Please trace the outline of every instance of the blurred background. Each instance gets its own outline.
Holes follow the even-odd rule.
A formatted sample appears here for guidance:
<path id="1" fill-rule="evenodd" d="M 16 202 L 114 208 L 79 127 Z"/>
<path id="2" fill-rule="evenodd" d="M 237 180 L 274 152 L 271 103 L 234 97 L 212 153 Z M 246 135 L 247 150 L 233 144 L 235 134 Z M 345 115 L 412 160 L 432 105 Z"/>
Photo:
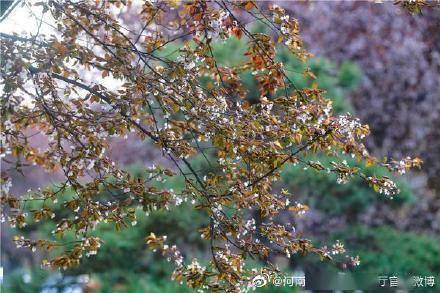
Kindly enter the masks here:
<path id="1" fill-rule="evenodd" d="M 344 185 L 336 184 L 336 178 L 299 167 L 286 166 L 281 181 L 276 188 L 287 188 L 302 202 L 310 205 L 310 211 L 300 218 L 287 218 L 283 221 L 295 221 L 298 230 L 306 230 L 306 236 L 324 246 L 339 238 L 345 245 L 350 254 L 360 256 L 360 266 L 349 274 L 353 287 L 366 289 L 372 286 L 377 276 L 399 276 L 406 279 L 416 276 L 437 276 L 436 282 L 440 282 L 440 192 L 440 9 L 425 10 L 422 15 L 411 15 L 389 2 L 380 4 L 365 1 L 345 2 L 277 2 L 299 20 L 303 38 L 314 56 L 308 63 L 317 78 L 314 82 L 300 74 L 306 66 L 281 49 L 278 57 L 283 61 L 291 79 L 300 87 L 311 87 L 313 82 L 327 91 L 326 96 L 332 100 L 337 113 L 352 113 L 371 126 L 372 134 L 368 139 L 368 149 L 377 156 L 402 157 L 409 155 L 421 157 L 424 161 L 423 169 L 398 179 L 401 194 L 393 200 L 385 199 L 356 179 Z M 208 218 L 183 204 L 168 212 L 156 212 L 147 217 L 140 213 L 137 226 L 116 233 L 112 227 L 100 226 L 97 234 L 105 242 L 97 256 L 85 259 L 79 267 L 65 271 L 49 271 L 39 268 L 44 255 L 16 248 L 11 239 L 14 232 L 2 223 L 1 244 L 1 260 L 3 271 L 2 292 L 184 292 L 188 290 L 169 280 L 172 268 L 162 257 L 147 250 L 143 239 L 151 232 L 161 235 L 166 233 L 170 241 L 177 244 L 188 257 L 208 258 L 210 253 L 197 230 Z M 130 137 L 112 141 L 112 157 L 136 175 L 144 168 L 156 164 L 166 164 L 151 144 Z M 272 259 L 284 270 L 303 273 L 317 282 L 331 283 L 325 277 L 341 269 L 312 257 L 294 256 L 288 262 L 284 259 Z M 49 174 L 35 167 L 29 167 L 21 174 L 12 174 L 15 184 L 11 190 L 16 194 L 23 194 L 30 188 L 44 187 L 59 180 L 59 174 Z M 246 42 L 235 38 L 215 47 L 214 53 L 221 64 L 236 64 L 245 59 Z M 20 231 L 30 237 L 41 238 L 51 237 L 54 222 L 46 221 L 28 226 Z M 243 74 L 243 78 L 249 91 L 248 100 L 258 102 L 258 92 L 252 75 Z M 132 11 L 128 10 L 121 15 L 127 25 L 138 26 Z M 163 184 L 175 190 L 182 188 L 182 182 L 177 179 Z M 171 57 L 178 44 L 164 48 L 163 54 Z M 44 144 L 44 137 L 35 137 L 34 144 Z M 385 171 L 372 169 L 371 173 L 385 175 Z M 18 17 L 12 11 L 7 18 Z M 253 30 L 264 29 L 254 25 Z M 321 162 L 328 159 L 320 156 Z"/>

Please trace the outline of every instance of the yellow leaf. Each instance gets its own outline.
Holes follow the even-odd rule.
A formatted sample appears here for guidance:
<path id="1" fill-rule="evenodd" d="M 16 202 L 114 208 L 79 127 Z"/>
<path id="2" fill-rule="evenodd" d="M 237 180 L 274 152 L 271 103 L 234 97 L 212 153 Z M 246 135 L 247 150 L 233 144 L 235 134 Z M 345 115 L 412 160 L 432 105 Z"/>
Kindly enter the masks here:
<path id="1" fill-rule="evenodd" d="M 375 192 L 379 192 L 379 187 L 376 183 L 375 185 L 374 183 L 373 188 Z"/>
<path id="2" fill-rule="evenodd" d="M 282 149 L 282 146 L 278 140 L 274 141 L 273 143 L 277 148 Z"/>
<path id="3" fill-rule="evenodd" d="M 369 167 L 374 166 L 374 161 L 371 159 L 367 159 L 366 162 L 366 167 Z"/>
<path id="4" fill-rule="evenodd" d="M 253 2 L 252 1 L 248 1 L 245 5 L 245 9 L 248 11 L 252 10 L 254 7 L 255 6 Z"/>

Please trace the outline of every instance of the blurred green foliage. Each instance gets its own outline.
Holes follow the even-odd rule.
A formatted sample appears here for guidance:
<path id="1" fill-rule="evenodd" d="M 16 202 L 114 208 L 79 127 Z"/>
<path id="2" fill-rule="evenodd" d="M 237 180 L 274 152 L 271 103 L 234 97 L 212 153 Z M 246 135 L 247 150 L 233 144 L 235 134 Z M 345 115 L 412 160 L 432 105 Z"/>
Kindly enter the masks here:
<path id="1" fill-rule="evenodd" d="M 84 258 L 81 265 L 63 272 L 64 278 L 88 274 L 100 285 L 100 292 L 191 292 L 185 287 L 169 280 L 173 267 L 156 253 L 147 249 L 144 238 L 152 232 L 158 235 L 167 235 L 167 239 L 185 252 L 185 257 L 191 258 L 196 257 L 203 258 L 206 242 L 202 240 L 198 231 L 201 225 L 209 223 L 209 219 L 202 212 L 197 212 L 185 202 L 179 206 L 173 207 L 168 211 L 153 211 L 147 216 L 141 209 L 137 209 L 137 225 L 117 232 L 113 224 L 107 223 L 101 223 L 94 234 L 100 237 L 103 242 L 99 254 Z M 2 292 L 37 292 L 49 287 L 54 274 L 50 275 L 48 271 L 32 267 L 18 270 L 6 277 Z M 26 227 L 17 232 L 30 236 L 46 239 L 53 239 L 51 232 L 55 227 L 55 222 L 51 220 L 45 220 Z M 180 190 L 183 186 L 183 181 L 174 178 L 158 184 L 169 189 Z M 61 205 L 61 200 L 56 204 L 46 203 L 53 206 L 57 218 L 67 216 L 68 210 Z M 142 176 L 142 166 L 132 166 L 129 170 L 132 175 L 136 177 Z M 29 210 L 42 203 L 37 201 L 29 203 Z M 73 197 L 73 191 L 63 193 L 63 197 L 68 198 Z M 62 283 L 70 283 L 58 279 L 59 287 L 63 288 Z M 102 199 L 109 195 L 104 193 L 98 196 Z M 70 241 L 71 235 L 66 235 L 66 242 Z M 68 289 L 71 284 L 64 287 Z"/>
<path id="2" fill-rule="evenodd" d="M 340 233 L 336 233 L 334 237 L 346 239 L 347 247 L 355 254 L 359 255 L 361 260 L 361 265 L 360 269 L 363 273 L 382 275 L 395 275 L 404 277 L 419 276 L 436 276 L 440 270 L 440 238 L 431 236 L 422 235 L 410 232 L 403 232 L 387 226 L 377 227 L 371 227 L 355 225 Z"/>
<path id="3" fill-rule="evenodd" d="M 32 293 L 41 291 L 46 280 L 50 274 L 49 271 L 38 268 L 30 268 L 32 269 L 25 268 L 21 268 L 23 269 L 18 269 L 6 275 L 4 282 L 1 287 L 1 291 L 7 293 L 23 292 L 24 293 Z"/>
<path id="4" fill-rule="evenodd" d="M 345 239 L 347 246 L 350 252 L 360 257 L 361 261 L 360 267 L 349 274 L 353 279 L 357 287 L 370 291 L 377 291 L 378 281 L 379 276 L 397 276 L 401 285 L 411 290 L 418 289 L 417 292 L 437 292 L 435 288 L 424 287 L 422 288 L 413 288 L 413 277 L 420 277 L 423 279 L 430 276 L 437 277 L 440 269 L 440 248 L 438 236 L 428 236 L 426 235 L 400 231 L 388 226 L 376 227 L 370 227 L 363 225 L 353 225 L 344 230 L 333 235 L 333 239 Z M 387 292 L 396 292 L 391 290 L 386 291 Z"/>
<path id="5" fill-rule="evenodd" d="M 354 217 L 358 214 L 366 209 L 371 204 L 379 202 L 395 207 L 400 206 L 405 203 L 409 203 L 414 202 L 415 198 L 409 186 L 401 180 L 395 179 L 401 192 L 392 200 L 383 195 L 377 193 L 360 178 L 356 177 L 351 178 L 349 182 L 345 184 L 336 184 L 337 176 L 333 173 L 319 172 L 314 169 L 309 168 L 305 170 L 303 165 L 287 165 L 282 174 L 282 182 L 280 185 L 292 192 L 295 198 L 313 208 L 324 212 L 329 215 L 336 215 L 343 214 Z M 393 176 L 381 167 L 366 167 L 350 157 L 345 158 L 350 166 L 361 168 L 366 175 L 371 176 Z M 308 157 L 307 159 L 316 161 L 318 160 L 325 166 L 330 166 L 331 158 L 322 155 L 318 157 Z"/>
<path id="6" fill-rule="evenodd" d="M 326 97 L 332 100 L 334 109 L 336 113 L 353 112 L 353 108 L 344 97 L 347 93 L 358 85 L 362 76 L 360 68 L 355 63 L 345 62 L 339 67 L 333 62 L 324 58 L 312 58 L 306 63 L 299 60 L 284 47 L 278 47 L 276 59 L 283 62 L 287 77 L 299 88 L 311 87 L 312 83 L 316 82 L 319 88 L 326 91 Z M 235 38 L 231 38 L 222 43 L 216 43 L 213 48 L 214 55 L 219 65 L 235 66 L 246 61 L 246 43 L 242 40 Z M 258 84 L 250 71 L 245 71 L 240 76 L 244 84 L 248 91 L 248 99 L 253 102 L 259 101 Z M 316 76 L 316 80 L 312 80 L 311 78 L 304 75 L 304 70 L 309 67 Z"/>
<path id="7" fill-rule="evenodd" d="M 276 59 L 283 62 L 287 77 L 294 83 L 297 88 L 311 87 L 314 82 L 319 88 L 326 91 L 325 96 L 333 101 L 333 107 L 336 113 L 354 112 L 354 109 L 345 97 L 349 91 L 357 87 L 362 77 L 362 73 L 359 67 L 355 63 L 345 62 L 339 66 L 335 63 L 325 58 L 312 58 L 306 63 L 299 60 L 284 47 L 278 47 L 277 52 Z M 230 38 L 222 42 L 212 43 L 213 53 L 219 67 L 223 66 L 234 67 L 247 62 L 247 58 L 245 54 L 248 45 L 244 39 Z M 253 103 L 258 102 L 259 98 L 258 84 L 251 71 L 248 70 L 240 73 L 240 77 L 248 92 L 247 99 Z M 170 44 L 163 48 L 159 55 L 171 59 L 176 58 L 176 53 L 179 48 L 176 44 Z M 316 77 L 316 81 L 304 74 L 305 68 L 310 68 Z M 210 79 L 206 78 L 200 82 L 207 83 Z M 190 46 L 194 46 L 193 42 L 189 42 Z"/>

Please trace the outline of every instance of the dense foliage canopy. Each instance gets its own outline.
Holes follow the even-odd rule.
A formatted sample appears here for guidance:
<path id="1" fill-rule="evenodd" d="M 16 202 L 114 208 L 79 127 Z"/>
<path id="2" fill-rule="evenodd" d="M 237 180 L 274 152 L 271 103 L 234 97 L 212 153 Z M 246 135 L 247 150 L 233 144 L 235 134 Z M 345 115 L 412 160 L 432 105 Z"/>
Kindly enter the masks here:
<path id="1" fill-rule="evenodd" d="M 55 187 L 30 191 L 22 198 L 8 192 L 12 183 L 5 171 L 2 175 L 2 202 L 5 217 L 11 225 L 21 228 L 30 223 L 52 218 L 57 222 L 53 239 L 30 239 L 18 236 L 14 239 L 18 246 L 48 250 L 48 259 L 42 262 L 48 266 L 66 268 L 77 265 L 83 257 L 98 253 L 102 240 L 93 233 L 101 223 L 111 223 L 117 231 L 137 224 L 136 211 L 141 210 L 148 214 L 153 210 L 167 210 L 184 202 L 210 219 L 198 232 L 210 244 L 211 260 L 185 260 L 178 248 L 161 235 L 145 235 L 149 247 L 162 253 L 175 267 L 173 278 L 195 288 L 237 290 L 249 288 L 255 275 L 282 273 L 268 260 L 271 254 L 290 255 L 300 253 L 316 253 L 324 259 L 333 259 L 345 267 L 359 265 L 358 257 L 346 256 L 342 242 L 318 248 L 290 223 L 281 223 L 276 219 L 283 213 L 303 214 L 309 209 L 285 189 L 278 191 L 273 188 L 285 165 L 293 164 L 336 175 L 337 182 L 343 184 L 355 177 L 386 197 L 394 197 L 400 191 L 390 177 L 367 173 L 344 159 L 349 155 L 367 168 L 375 166 L 403 175 L 408 168 L 421 166 L 421 159 L 379 159 L 369 154 L 363 142 L 370 129 L 350 114 L 338 115 L 333 112 L 332 103 L 313 82 L 311 88 L 298 88 L 286 72 L 299 69 L 287 67 L 276 55 L 284 48 L 303 62 L 309 57 L 300 38 L 298 22 L 276 4 L 263 11 L 254 1 L 188 1 L 178 5 L 171 1 L 145 2 L 140 9 L 141 31 L 134 31 L 125 27 L 117 12 L 132 4 L 126 2 L 54 1 L 36 3 L 55 19 L 57 34 L 28 36 L 1 34 L 2 59 L 0 72 L 3 91 L 1 102 L 2 163 L 20 172 L 29 162 L 53 171 L 60 170 L 66 179 Z M 109 140 L 114 137 L 124 137 L 129 134 L 151 141 L 171 163 L 172 167 L 154 166 L 143 171 L 143 176 L 134 177 L 108 156 Z M 246 39 L 245 61 L 233 65 L 219 62 L 213 52 L 213 45 L 230 38 Z M 259 89 L 258 99 L 250 102 L 241 77 L 243 73 L 251 73 Z M 174 177 L 182 178 L 186 184 L 182 190 L 162 189 L 157 183 Z M 47 138 L 46 148 L 36 148 L 29 141 L 36 133 Z M 269 33 L 252 32 L 247 25 L 253 22 L 263 23 Z M 161 53 L 167 46 L 181 41 L 172 58 Z M 315 153 L 324 154 L 331 159 L 321 162 L 310 158 Z M 296 72 L 313 80 L 315 76 L 309 68 Z M 56 214 L 52 208 L 57 202 L 65 208 L 65 212 Z M 204 160 L 202 171 L 194 165 L 194 159 Z M 256 266 L 254 260 L 260 260 L 263 266 Z"/>

